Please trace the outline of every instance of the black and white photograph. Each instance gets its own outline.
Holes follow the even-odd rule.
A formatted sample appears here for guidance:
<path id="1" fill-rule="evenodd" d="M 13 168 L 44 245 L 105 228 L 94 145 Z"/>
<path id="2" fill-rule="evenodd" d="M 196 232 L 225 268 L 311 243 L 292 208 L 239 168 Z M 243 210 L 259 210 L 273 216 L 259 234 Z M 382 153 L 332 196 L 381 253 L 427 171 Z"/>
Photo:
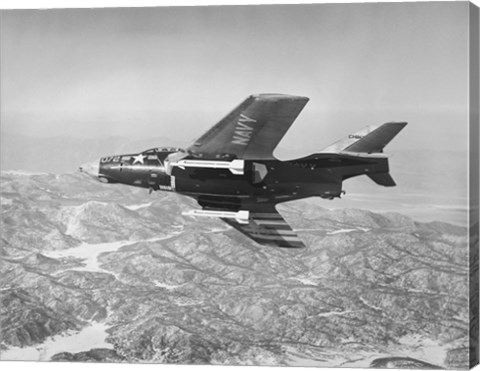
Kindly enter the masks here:
<path id="1" fill-rule="evenodd" d="M 0 361 L 139 363 L 236 366 L 294 366 L 328 368 L 468 369 L 478 364 L 478 31 L 478 7 L 466 1 L 432 2 L 277 4 L 31 9 L 0 9 L 1 114 L 0 129 L 0 238 Z"/>

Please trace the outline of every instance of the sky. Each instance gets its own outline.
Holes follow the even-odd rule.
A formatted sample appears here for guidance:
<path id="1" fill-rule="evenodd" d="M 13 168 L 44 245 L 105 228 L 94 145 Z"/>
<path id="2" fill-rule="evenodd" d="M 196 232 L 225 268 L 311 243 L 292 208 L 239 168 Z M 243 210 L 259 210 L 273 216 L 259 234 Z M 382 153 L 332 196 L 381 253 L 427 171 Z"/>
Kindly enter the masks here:
<path id="1" fill-rule="evenodd" d="M 224 116 L 251 93 L 282 93 L 307 96 L 310 101 L 280 145 L 320 150 L 337 139 L 368 125 L 392 121 L 408 121 L 409 125 L 390 146 L 396 149 L 466 149 L 468 117 L 468 6 L 466 2 L 428 3 L 325 4 L 268 6 L 186 7 L 26 10 L 3 10 L 1 16 L 1 133 L 48 137 L 68 137 L 104 138 L 112 136 L 135 138 L 164 137 L 176 140 L 195 139 Z"/>

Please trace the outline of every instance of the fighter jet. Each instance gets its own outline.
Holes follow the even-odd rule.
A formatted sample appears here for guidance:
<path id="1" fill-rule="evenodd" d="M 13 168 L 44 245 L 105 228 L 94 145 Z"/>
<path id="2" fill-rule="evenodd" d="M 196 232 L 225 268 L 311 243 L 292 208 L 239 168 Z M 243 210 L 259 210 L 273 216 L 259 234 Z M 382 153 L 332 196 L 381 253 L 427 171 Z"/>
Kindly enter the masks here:
<path id="1" fill-rule="evenodd" d="M 389 187 L 396 185 L 389 173 L 388 157 L 383 154 L 383 148 L 406 126 L 406 122 L 391 122 L 378 126 L 370 126 L 343 139 L 310 156 L 281 162 L 272 153 L 310 98 L 279 94 L 260 94 L 250 96 L 186 149 L 163 147 L 150 149 L 139 153 L 107 156 L 92 165 L 82 166 L 80 170 L 89 174 L 104 183 L 117 183 L 146 188 L 152 191 L 170 191 L 194 198 L 201 208 L 184 212 L 194 217 L 218 217 L 259 244 L 279 247 L 296 248 L 306 246 L 276 209 L 276 204 L 315 196 L 331 200 L 344 194 L 342 184 L 344 180 L 365 174 L 378 185 Z"/>

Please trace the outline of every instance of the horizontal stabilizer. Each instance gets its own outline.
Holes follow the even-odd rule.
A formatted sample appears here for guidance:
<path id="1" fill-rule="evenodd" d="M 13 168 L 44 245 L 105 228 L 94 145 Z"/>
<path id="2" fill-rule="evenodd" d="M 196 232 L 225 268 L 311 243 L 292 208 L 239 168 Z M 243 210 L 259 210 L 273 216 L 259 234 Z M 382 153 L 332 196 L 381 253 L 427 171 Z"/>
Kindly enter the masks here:
<path id="1" fill-rule="evenodd" d="M 352 152 L 357 153 L 379 153 L 383 152 L 383 148 L 408 124 L 405 122 L 392 122 L 377 126 L 368 126 L 356 133 L 348 135 L 347 137 L 334 143 L 320 152 L 324 153 Z"/>
<path id="2" fill-rule="evenodd" d="M 387 173 L 379 173 L 367 174 L 369 178 L 373 180 L 376 183 L 383 186 L 388 187 L 396 186 L 395 182 L 389 173 L 385 172 Z"/>

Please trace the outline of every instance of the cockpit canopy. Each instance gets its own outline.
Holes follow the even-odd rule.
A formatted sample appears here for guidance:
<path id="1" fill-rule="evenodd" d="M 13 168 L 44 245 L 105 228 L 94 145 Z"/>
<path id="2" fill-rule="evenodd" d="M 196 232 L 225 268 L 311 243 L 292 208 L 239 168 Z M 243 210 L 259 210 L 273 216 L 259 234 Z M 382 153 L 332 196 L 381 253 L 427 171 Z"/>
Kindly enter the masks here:
<path id="1" fill-rule="evenodd" d="M 163 153 L 168 152 L 166 153 L 179 152 L 184 152 L 184 150 L 180 148 L 172 147 L 157 147 L 155 148 L 149 149 L 145 151 L 142 152 L 142 154 L 146 155 L 159 153 Z"/>

